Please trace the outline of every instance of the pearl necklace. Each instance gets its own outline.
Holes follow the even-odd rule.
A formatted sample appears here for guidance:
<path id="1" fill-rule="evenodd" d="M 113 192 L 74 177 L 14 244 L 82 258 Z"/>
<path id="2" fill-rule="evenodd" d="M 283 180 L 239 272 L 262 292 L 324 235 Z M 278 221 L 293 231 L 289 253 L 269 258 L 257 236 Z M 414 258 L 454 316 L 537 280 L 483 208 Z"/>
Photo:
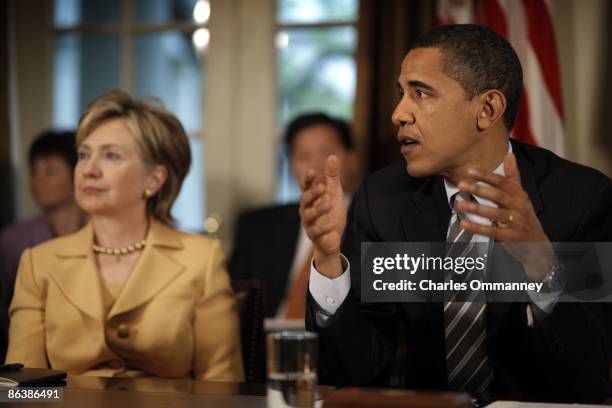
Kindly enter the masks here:
<path id="1" fill-rule="evenodd" d="M 94 244 L 92 246 L 93 251 L 100 254 L 111 255 L 116 255 L 118 263 L 120 260 L 120 256 L 124 255 L 138 251 L 143 250 L 146 244 L 146 240 L 144 238 L 143 240 L 137 241 L 124 247 L 118 248 L 101 246 Z"/>

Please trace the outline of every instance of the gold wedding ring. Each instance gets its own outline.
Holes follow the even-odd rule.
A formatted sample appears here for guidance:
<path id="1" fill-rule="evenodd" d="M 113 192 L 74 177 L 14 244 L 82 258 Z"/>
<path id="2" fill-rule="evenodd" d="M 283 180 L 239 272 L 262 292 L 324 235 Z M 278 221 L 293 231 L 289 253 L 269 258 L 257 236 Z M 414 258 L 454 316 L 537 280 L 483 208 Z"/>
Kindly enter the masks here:
<path id="1" fill-rule="evenodd" d="M 507 228 L 509 228 L 512 224 L 514 220 L 514 218 L 512 214 L 511 213 L 508 217 L 508 219 L 506 222 L 500 221 L 496 221 L 495 223 L 496 227 L 504 229 Z"/>

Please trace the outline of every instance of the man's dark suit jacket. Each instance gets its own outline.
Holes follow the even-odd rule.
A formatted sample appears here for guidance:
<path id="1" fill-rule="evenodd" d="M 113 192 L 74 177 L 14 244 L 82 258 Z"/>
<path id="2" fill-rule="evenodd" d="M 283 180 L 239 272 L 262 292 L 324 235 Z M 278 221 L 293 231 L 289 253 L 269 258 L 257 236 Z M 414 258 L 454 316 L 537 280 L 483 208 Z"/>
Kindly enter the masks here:
<path id="1" fill-rule="evenodd" d="M 287 281 L 293 262 L 300 230 L 299 204 L 280 205 L 247 211 L 239 217 L 235 233 L 235 247 L 229 262 L 229 274 L 234 279 L 259 279 L 264 284 L 266 301 L 265 310 L 266 317 L 273 317 L 286 294 Z M 352 253 L 351 246 L 355 241 L 347 231 L 343 236 L 342 247 L 342 252 L 348 254 Z"/>
<path id="2" fill-rule="evenodd" d="M 552 312 L 532 328 L 527 326 L 526 303 L 489 303 L 487 309 L 487 328 L 489 355 L 495 370 L 494 386 L 498 394 L 513 398 L 542 398 L 546 400 L 601 401 L 607 390 L 610 359 L 608 334 L 603 327 L 610 327 L 612 316 L 608 304 L 576 303 L 558 303 Z M 395 360 L 399 337 L 406 347 L 402 381 L 406 388 L 429 389 L 444 389 L 448 387 L 446 370 L 443 308 L 441 303 L 359 303 L 359 250 L 351 260 L 352 289 L 347 298 L 324 327 L 317 327 L 315 317 L 316 305 L 311 295 L 308 300 L 307 327 L 318 332 L 320 340 L 320 357 L 319 370 L 322 383 L 341 385 L 368 385 L 384 383 L 388 371 Z M 612 185 L 609 178 L 595 170 L 561 159 L 549 151 L 512 140 L 512 144 L 521 174 L 522 184 L 547 235 L 552 242 L 589 242 L 612 241 Z M 406 163 L 402 161 L 387 167 L 367 178 L 354 200 L 354 230 L 359 242 L 384 242 L 403 241 L 426 242 L 444 242 L 451 213 L 442 177 L 413 178 L 407 174 Z"/>

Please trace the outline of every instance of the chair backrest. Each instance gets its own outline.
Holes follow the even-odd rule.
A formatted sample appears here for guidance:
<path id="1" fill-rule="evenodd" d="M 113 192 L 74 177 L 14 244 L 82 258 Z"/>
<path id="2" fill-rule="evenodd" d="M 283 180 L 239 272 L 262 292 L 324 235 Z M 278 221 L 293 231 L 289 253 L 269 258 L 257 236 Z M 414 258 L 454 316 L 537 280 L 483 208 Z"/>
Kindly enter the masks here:
<path id="1" fill-rule="evenodd" d="M 237 279 L 230 281 L 235 294 L 237 302 L 237 308 L 240 320 L 241 340 L 245 378 L 247 382 L 265 382 L 266 378 L 266 364 L 264 334 L 264 293 L 263 286 L 259 280 L 254 279 L 250 280 Z"/>

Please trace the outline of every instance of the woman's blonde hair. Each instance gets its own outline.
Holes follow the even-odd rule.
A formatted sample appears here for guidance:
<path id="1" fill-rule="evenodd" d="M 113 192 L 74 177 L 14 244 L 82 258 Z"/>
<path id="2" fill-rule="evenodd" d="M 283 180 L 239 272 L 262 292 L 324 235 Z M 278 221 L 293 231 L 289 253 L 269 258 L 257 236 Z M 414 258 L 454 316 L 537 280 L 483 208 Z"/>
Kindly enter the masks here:
<path id="1" fill-rule="evenodd" d="M 123 119 L 131 133 L 134 137 L 143 161 L 148 165 L 163 165 L 167 170 L 167 179 L 157 194 L 148 198 L 146 206 L 147 214 L 166 224 L 172 224 L 171 208 L 181 188 L 182 183 L 188 172 L 191 162 L 191 154 L 188 138 L 184 129 L 179 120 L 171 113 L 158 104 L 153 104 L 153 100 L 138 100 L 122 90 L 112 90 L 93 100 L 85 109 L 80 118 L 77 133 L 77 147 L 103 122 L 114 119 Z"/>

